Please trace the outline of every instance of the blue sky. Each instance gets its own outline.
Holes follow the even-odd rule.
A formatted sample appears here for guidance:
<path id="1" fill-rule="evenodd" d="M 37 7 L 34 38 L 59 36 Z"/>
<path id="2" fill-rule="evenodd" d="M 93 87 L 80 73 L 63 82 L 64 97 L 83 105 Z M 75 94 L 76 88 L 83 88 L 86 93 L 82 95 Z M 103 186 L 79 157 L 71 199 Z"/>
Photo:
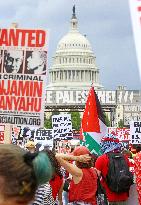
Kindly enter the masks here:
<path id="1" fill-rule="evenodd" d="M 2 28 L 10 26 L 12 22 L 17 22 L 21 28 L 39 28 L 48 29 L 50 31 L 48 53 L 49 67 L 52 62 L 52 58 L 55 53 L 58 41 L 69 31 L 69 25 L 72 12 L 72 6 L 76 4 L 76 13 L 79 24 L 79 30 L 82 34 L 86 34 L 92 46 L 96 59 L 96 63 L 100 71 L 100 83 L 107 89 L 115 89 L 119 85 L 123 85 L 127 87 L 127 89 L 141 89 L 141 81 L 139 77 L 139 73 L 136 56 L 130 16 L 128 0 L 23 0 L 8 0 L 6 1 L 0 1 L 0 25 Z"/>

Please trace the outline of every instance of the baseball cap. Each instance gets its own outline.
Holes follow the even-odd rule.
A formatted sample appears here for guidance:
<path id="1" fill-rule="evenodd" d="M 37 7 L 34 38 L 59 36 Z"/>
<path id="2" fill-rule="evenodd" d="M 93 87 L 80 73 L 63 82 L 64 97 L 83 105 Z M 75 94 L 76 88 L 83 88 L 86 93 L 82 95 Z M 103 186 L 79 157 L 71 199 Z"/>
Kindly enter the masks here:
<path id="1" fill-rule="evenodd" d="M 73 152 L 74 157 L 75 156 L 78 156 L 87 154 L 91 154 L 89 150 L 87 150 L 89 149 L 84 146 L 79 146 L 75 148 Z"/>

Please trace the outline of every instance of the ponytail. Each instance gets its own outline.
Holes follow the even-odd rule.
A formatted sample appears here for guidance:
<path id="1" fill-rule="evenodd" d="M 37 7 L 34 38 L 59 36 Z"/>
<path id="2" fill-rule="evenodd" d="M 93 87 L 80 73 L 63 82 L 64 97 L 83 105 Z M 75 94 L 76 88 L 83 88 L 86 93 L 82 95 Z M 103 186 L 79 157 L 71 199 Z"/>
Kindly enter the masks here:
<path id="1" fill-rule="evenodd" d="M 26 153 L 24 157 L 25 162 L 29 165 L 32 165 L 33 169 L 37 182 L 38 185 L 44 184 L 45 183 L 51 179 L 54 173 L 54 168 L 53 168 L 49 158 L 45 152 L 40 152 L 38 153 Z"/>

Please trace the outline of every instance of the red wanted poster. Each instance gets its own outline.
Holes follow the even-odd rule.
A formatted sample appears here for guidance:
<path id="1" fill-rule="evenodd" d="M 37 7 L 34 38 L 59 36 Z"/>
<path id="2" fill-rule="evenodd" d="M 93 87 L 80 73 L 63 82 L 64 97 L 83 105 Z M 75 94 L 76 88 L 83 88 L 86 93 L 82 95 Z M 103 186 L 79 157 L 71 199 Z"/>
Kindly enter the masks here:
<path id="1" fill-rule="evenodd" d="M 10 29 L 0 29 L 0 124 L 23 125 L 33 126 L 37 126 L 42 127 L 44 123 L 44 112 L 45 90 L 47 75 L 47 38 L 48 36 L 45 30 L 37 29 L 39 30 L 27 29 L 12 28 Z"/>

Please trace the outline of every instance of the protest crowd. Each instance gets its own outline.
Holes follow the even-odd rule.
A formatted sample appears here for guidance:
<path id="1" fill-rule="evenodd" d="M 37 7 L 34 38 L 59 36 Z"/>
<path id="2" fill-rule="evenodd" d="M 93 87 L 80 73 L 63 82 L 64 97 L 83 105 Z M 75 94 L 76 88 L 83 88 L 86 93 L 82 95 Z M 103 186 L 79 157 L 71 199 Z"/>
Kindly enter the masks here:
<path id="1" fill-rule="evenodd" d="M 44 120 L 46 116 L 45 105 L 45 98 L 54 98 L 54 94 L 45 96 L 47 75 L 47 41 L 48 35 L 45 30 L 25 29 L 20 29 L 12 28 L 10 29 L 0 29 L 0 130 L 0 205 L 141 205 L 141 136 L 141 122 L 137 121 L 133 121 L 131 125 L 131 132 L 132 139 L 129 139 L 127 135 L 123 141 L 122 133 L 120 137 L 113 132 L 108 132 L 108 125 L 106 125 L 97 94 L 92 84 L 87 96 L 84 92 L 82 97 L 87 97 L 86 103 L 81 122 L 81 127 L 77 130 L 79 134 L 77 142 L 73 144 L 74 137 L 73 132 L 69 105 L 67 108 L 68 97 L 64 97 L 64 103 L 62 107 L 66 106 L 67 110 L 64 114 L 52 115 L 52 129 L 44 129 Z M 60 77 L 59 83 L 63 82 L 65 86 L 65 93 L 67 95 L 66 84 L 63 80 L 65 76 L 69 80 L 71 73 L 75 75 L 71 78 L 80 78 L 81 87 L 84 82 L 80 77 L 88 73 L 86 64 L 81 73 L 77 73 L 75 69 L 62 72 L 54 71 L 52 78 L 58 79 Z M 91 64 L 95 59 L 88 45 L 88 53 L 84 50 L 87 50 L 87 45 L 83 44 L 85 60 Z M 73 14 L 71 20 L 72 35 L 74 35 L 77 27 L 77 20 L 75 12 L 75 6 L 73 6 Z M 91 66 L 89 71 L 91 79 L 89 83 L 93 83 L 93 78 L 95 73 L 96 86 L 99 72 L 95 66 Z M 59 112 L 61 108 L 57 107 L 61 98 L 61 90 L 58 88 L 58 99 L 52 109 Z M 74 90 L 69 89 L 71 94 L 76 91 L 77 95 L 70 95 L 70 100 L 73 101 L 73 97 L 76 97 L 78 102 L 80 91 Z M 74 44 L 75 39 L 73 36 L 73 48 L 78 44 Z M 114 96 L 112 91 L 112 95 L 108 97 L 108 101 Z M 58 66 L 59 60 L 58 53 L 56 61 Z M 68 44 L 63 43 L 63 47 L 67 48 Z M 64 56 L 60 60 L 60 64 L 65 59 Z M 133 151 L 133 144 L 137 145 Z M 118 98 L 121 100 L 121 91 Z M 124 98 L 128 97 L 127 91 Z M 61 52 L 62 46 L 58 47 Z M 73 107 L 78 104 L 74 102 Z M 76 35 L 80 35 L 77 30 Z M 81 59 L 81 54 L 77 60 Z M 70 85 L 74 83 L 71 80 Z M 131 95 L 129 101 L 133 96 Z"/>
<path id="2" fill-rule="evenodd" d="M 54 150 L 50 150 L 46 145 L 39 151 L 38 146 L 33 141 L 29 141 L 25 144 L 25 148 L 20 148 L 20 146 L 9 144 L 0 144 L 0 205 L 16 205 L 20 204 L 24 205 L 28 204 L 29 205 L 83 205 L 85 204 L 90 205 L 128 205 L 141 204 L 141 167 L 140 163 L 141 159 L 141 146 L 137 146 L 136 153 L 133 154 L 130 150 L 126 150 L 122 148 L 117 137 L 112 134 L 106 134 L 101 140 L 100 146 L 103 154 L 99 156 L 95 154 L 91 154 L 89 150 L 86 146 L 81 146 L 71 147 L 70 153 L 58 153 Z M 134 169 L 130 169 L 131 167 L 134 163 Z M 132 195 L 135 199 L 130 199 Z"/>

